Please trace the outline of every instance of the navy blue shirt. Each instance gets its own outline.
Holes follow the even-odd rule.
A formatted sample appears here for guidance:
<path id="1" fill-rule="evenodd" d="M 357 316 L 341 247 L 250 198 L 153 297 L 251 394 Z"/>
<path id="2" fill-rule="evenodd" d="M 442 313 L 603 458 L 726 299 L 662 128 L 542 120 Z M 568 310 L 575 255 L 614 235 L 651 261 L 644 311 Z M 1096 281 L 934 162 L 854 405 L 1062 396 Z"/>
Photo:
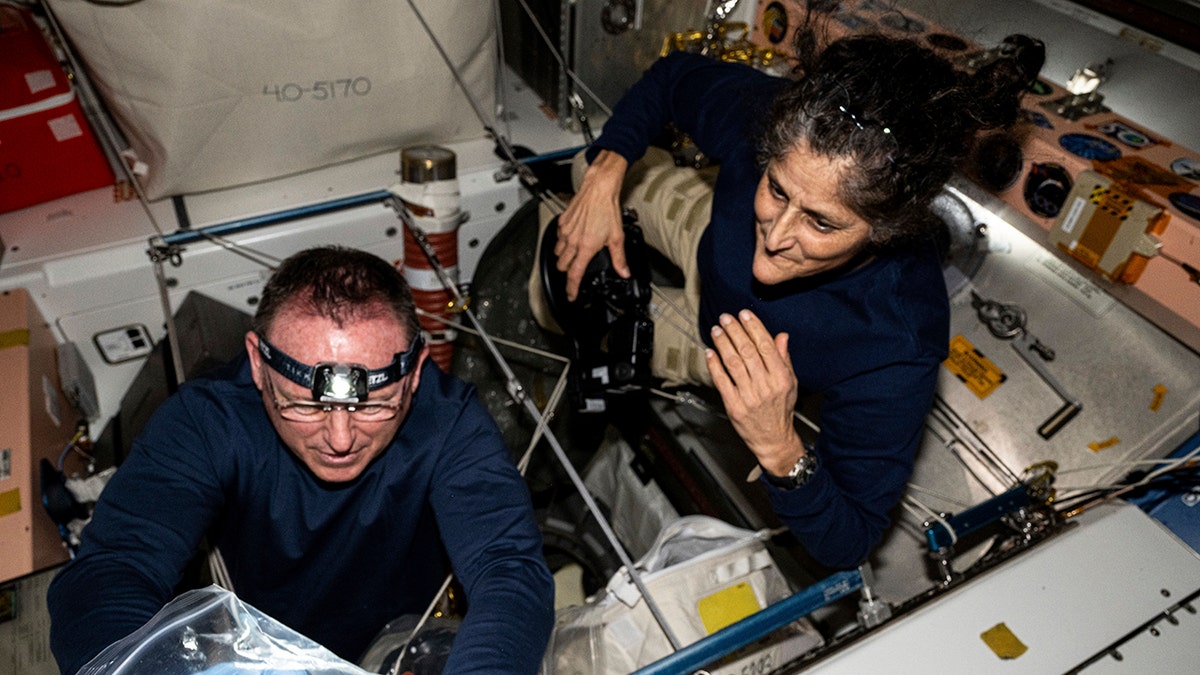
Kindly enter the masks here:
<path id="1" fill-rule="evenodd" d="M 384 624 L 402 614 L 422 614 L 451 567 L 465 590 L 469 606 L 445 672 L 536 672 L 553 622 L 553 587 L 527 491 L 496 426 L 472 387 L 426 363 L 408 415 L 390 446 L 353 481 L 335 484 L 318 481 L 282 442 L 272 426 L 244 356 L 222 376 L 189 381 L 158 410 L 103 493 L 76 558 L 55 577 L 49 592 L 52 648 L 63 672 L 74 672 L 107 645 L 135 630 L 172 598 L 184 568 L 204 536 L 220 547 L 239 598 L 351 661 L 355 662 Z"/>
<path id="2" fill-rule="evenodd" d="M 755 239 L 754 195 L 762 173 L 756 158 L 757 137 L 772 101 L 787 81 L 742 65 L 719 62 L 704 56 L 677 52 L 657 61 L 619 103 L 590 152 L 609 149 L 635 162 L 669 121 L 690 137 L 705 154 L 721 163 L 714 190 L 711 222 L 700 241 L 697 262 L 702 285 L 698 332 L 706 341 L 720 314 L 752 309 L 771 333 L 788 332 L 790 354 L 802 394 L 821 393 L 820 432 L 815 451 L 823 466 L 808 484 L 789 491 L 768 488 L 775 512 L 819 563 L 835 567 L 852 567 L 862 562 L 889 525 L 888 513 L 905 489 L 935 390 L 938 367 L 948 352 L 949 306 L 939 260 L 933 244 L 879 255 L 858 269 L 832 272 L 767 288 L 751 278 Z"/>

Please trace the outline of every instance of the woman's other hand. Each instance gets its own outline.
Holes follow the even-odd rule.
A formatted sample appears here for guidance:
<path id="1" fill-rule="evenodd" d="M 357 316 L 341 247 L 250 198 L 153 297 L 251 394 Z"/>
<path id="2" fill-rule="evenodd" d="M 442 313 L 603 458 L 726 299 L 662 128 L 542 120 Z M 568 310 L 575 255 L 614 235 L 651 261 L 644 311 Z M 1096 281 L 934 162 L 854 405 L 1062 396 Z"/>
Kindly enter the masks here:
<path id="1" fill-rule="evenodd" d="M 793 423 L 798 385 L 787 348 L 788 336 L 785 332 L 772 337 L 755 314 L 743 309 L 736 318 L 728 314 L 720 315 L 720 325 L 712 328 L 711 334 L 715 349 L 707 350 L 706 363 L 734 428 L 766 471 L 777 476 L 785 476 L 806 451 Z"/>

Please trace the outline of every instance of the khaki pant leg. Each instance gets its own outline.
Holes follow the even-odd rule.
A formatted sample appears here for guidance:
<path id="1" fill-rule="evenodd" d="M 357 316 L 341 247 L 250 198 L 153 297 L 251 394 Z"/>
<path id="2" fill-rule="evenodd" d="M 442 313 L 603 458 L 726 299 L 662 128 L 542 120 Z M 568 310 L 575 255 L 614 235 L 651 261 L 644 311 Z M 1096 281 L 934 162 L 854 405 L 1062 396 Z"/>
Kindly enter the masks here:
<path id="1" fill-rule="evenodd" d="M 665 256 L 681 270 L 685 283 L 683 288 L 657 287 L 650 310 L 655 321 L 654 354 L 652 360 L 652 370 L 655 376 L 665 379 L 668 385 L 690 384 L 711 384 L 698 327 L 700 284 L 696 261 L 699 241 L 710 221 L 715 170 L 700 171 L 675 166 L 669 153 L 652 147 L 626 181 L 622 205 L 636 211 L 646 242 Z"/>
<path id="2" fill-rule="evenodd" d="M 558 334 L 564 334 L 562 328 L 558 325 L 551 312 L 543 290 L 538 256 L 542 246 L 542 240 L 546 227 L 555 215 L 545 202 L 539 204 L 538 219 L 538 234 L 534 257 L 527 288 L 529 304 L 533 318 L 542 328 Z"/>
<path id="3" fill-rule="evenodd" d="M 698 244 L 711 216 L 712 184 L 715 179 L 715 169 L 700 171 L 675 166 L 670 154 L 657 148 L 650 148 L 645 156 L 629 168 L 623 185 L 621 199 L 622 205 L 635 211 L 646 242 L 679 267 L 685 280 L 684 288 L 657 288 L 650 310 L 655 320 L 654 355 L 652 361 L 652 374 L 666 380 L 669 385 L 690 383 L 712 384 L 704 358 L 704 347 L 697 328 L 700 289 L 696 263 Z M 559 330 L 551 317 L 542 294 L 540 278 L 535 264 L 529 283 L 530 306 L 538 323 L 550 330 Z M 577 188 L 587 167 L 584 152 L 579 152 L 573 160 L 572 171 L 573 184 Z M 542 233 L 553 216 L 543 205 L 539 214 L 539 251 Z"/>

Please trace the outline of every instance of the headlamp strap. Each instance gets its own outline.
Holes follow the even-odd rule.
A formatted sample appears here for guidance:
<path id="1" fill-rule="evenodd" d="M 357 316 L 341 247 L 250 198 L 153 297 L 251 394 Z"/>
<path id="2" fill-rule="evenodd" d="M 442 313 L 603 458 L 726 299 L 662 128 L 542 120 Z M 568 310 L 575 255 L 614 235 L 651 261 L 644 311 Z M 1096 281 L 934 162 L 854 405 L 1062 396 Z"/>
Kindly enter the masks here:
<path id="1" fill-rule="evenodd" d="M 317 366 L 307 365 L 291 357 L 273 345 L 259 333 L 258 338 L 258 350 L 268 365 L 291 381 L 312 390 Z M 384 368 L 366 371 L 368 390 L 379 389 L 397 381 L 415 369 L 421 351 L 424 345 L 423 335 L 418 334 L 405 352 L 395 354 L 393 362 Z"/>

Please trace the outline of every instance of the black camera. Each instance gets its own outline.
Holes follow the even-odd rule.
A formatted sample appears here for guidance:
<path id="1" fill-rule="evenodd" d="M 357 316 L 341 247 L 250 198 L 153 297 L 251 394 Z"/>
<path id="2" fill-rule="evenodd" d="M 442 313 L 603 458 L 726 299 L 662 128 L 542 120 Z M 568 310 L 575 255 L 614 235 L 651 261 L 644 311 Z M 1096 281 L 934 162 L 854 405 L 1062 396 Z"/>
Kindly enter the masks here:
<path id="1" fill-rule="evenodd" d="M 623 278 L 614 270 L 609 250 L 601 249 L 588 264 L 575 301 L 566 298 L 566 274 L 556 269 L 557 217 L 549 223 L 544 233 L 539 255 L 539 270 L 544 294 L 552 315 L 572 343 L 571 395 L 576 408 L 587 413 L 607 410 L 606 396 L 645 388 L 652 380 L 650 365 L 653 349 L 653 322 L 650 317 L 651 273 L 648 251 L 634 215 L 627 211 L 623 215 L 625 257 L 631 273 L 629 278 Z"/>

